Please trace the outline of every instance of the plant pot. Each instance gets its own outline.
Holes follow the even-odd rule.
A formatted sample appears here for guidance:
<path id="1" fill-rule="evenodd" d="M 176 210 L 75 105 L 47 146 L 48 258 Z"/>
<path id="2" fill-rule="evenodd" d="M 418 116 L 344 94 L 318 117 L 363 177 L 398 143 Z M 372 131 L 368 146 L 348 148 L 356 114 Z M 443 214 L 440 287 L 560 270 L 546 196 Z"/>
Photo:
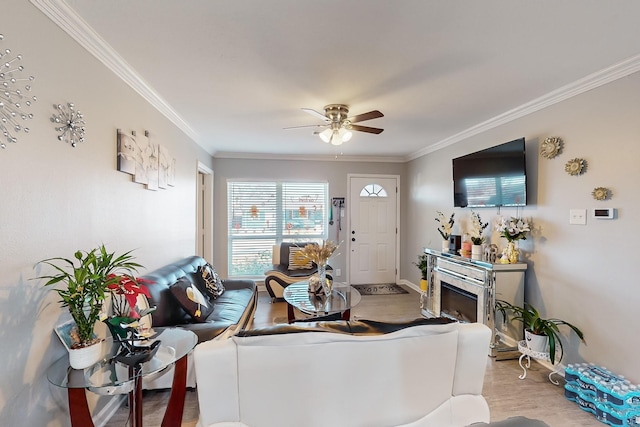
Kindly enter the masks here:
<path id="1" fill-rule="evenodd" d="M 475 245 L 475 244 L 471 246 L 471 253 L 473 258 L 475 259 L 479 259 L 482 257 L 483 251 L 483 245 Z"/>
<path id="2" fill-rule="evenodd" d="M 448 253 L 449 249 L 449 240 L 443 240 L 442 242 L 441 251 L 444 253 Z"/>
<path id="3" fill-rule="evenodd" d="M 75 369 L 84 369 L 89 367 L 101 360 L 103 355 L 102 346 L 102 341 L 92 345 L 75 349 L 69 349 L 69 362 L 71 367 Z"/>
<path id="4" fill-rule="evenodd" d="M 548 353 L 549 349 L 549 340 L 547 335 L 539 335 L 535 334 L 529 330 L 525 330 L 525 338 L 528 348 L 532 351 L 542 353 Z"/>
<path id="5" fill-rule="evenodd" d="M 421 279 L 420 282 L 420 287 L 421 291 L 426 292 L 428 289 L 428 281 L 425 279 Z"/>

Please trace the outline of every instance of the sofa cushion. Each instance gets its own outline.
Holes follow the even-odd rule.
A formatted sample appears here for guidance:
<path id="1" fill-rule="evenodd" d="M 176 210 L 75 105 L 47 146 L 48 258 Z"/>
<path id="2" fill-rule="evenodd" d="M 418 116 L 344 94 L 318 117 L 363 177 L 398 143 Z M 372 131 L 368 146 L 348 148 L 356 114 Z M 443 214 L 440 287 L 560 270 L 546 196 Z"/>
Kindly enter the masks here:
<path id="1" fill-rule="evenodd" d="M 219 297 L 223 293 L 225 289 L 223 283 L 213 266 L 208 263 L 198 267 L 197 271 L 199 280 L 201 287 L 211 298 L 215 299 Z"/>
<path id="2" fill-rule="evenodd" d="M 289 256 L 288 258 L 289 262 L 288 266 L 290 270 L 307 270 L 312 268 L 312 262 L 303 255 L 303 248 L 297 247 L 289 247 Z"/>
<path id="3" fill-rule="evenodd" d="M 172 294 L 180 305 L 191 317 L 196 322 L 206 322 L 209 315 L 213 312 L 214 308 L 212 301 L 199 290 L 197 286 L 193 283 L 185 276 L 177 280 L 170 288 Z"/>

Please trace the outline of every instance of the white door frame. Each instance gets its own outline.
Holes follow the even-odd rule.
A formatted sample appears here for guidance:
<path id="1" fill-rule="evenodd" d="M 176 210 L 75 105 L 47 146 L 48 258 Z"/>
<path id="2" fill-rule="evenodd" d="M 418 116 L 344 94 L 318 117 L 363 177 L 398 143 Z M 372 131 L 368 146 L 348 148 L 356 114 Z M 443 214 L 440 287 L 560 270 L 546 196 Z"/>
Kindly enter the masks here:
<path id="1" fill-rule="evenodd" d="M 195 250 L 197 255 L 201 256 L 209 262 L 213 264 L 213 211 L 214 171 L 199 161 L 197 162 L 196 203 L 196 245 Z M 202 187 L 204 183 L 204 192 Z"/>
<path id="2" fill-rule="evenodd" d="M 346 265 L 347 273 L 346 278 L 348 283 L 352 282 L 350 281 L 351 270 L 350 266 L 351 240 L 351 235 L 349 231 L 351 228 L 351 205 L 352 201 L 350 200 L 351 188 L 351 178 L 368 178 L 373 179 L 378 178 L 395 179 L 397 191 L 396 198 L 396 229 L 397 227 L 396 238 L 395 283 L 399 283 L 400 243 L 400 196 L 401 192 L 400 185 L 400 175 L 370 174 L 353 174 L 349 173 L 347 176 L 347 199 L 346 203 L 347 225 L 347 236 Z"/>

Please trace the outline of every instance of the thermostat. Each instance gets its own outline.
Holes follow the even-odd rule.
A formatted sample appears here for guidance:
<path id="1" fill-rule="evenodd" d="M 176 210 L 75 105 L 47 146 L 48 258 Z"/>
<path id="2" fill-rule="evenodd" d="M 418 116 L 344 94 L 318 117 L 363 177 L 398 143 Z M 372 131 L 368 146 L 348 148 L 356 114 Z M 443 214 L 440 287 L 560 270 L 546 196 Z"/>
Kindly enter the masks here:
<path id="1" fill-rule="evenodd" d="M 616 216 L 616 209 L 614 208 L 594 208 L 593 211 L 593 218 L 600 219 L 614 219 Z"/>

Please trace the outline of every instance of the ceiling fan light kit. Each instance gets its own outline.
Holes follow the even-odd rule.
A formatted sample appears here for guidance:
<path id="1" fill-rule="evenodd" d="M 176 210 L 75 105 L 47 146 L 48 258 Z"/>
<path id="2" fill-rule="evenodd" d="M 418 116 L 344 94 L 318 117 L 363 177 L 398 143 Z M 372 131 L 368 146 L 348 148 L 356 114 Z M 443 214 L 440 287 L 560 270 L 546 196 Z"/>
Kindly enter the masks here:
<path id="1" fill-rule="evenodd" d="M 324 107 L 324 114 L 312 109 L 306 108 L 302 108 L 302 110 L 323 120 L 326 124 L 316 125 L 296 126 L 284 129 L 300 128 L 303 127 L 328 127 L 322 131 L 317 131 L 313 133 L 318 135 L 322 141 L 336 146 L 348 141 L 353 137 L 353 131 L 357 131 L 376 134 L 382 133 L 383 129 L 352 124 L 385 116 L 380 111 L 374 110 L 348 118 L 349 108 L 346 104 L 329 104 Z"/>

